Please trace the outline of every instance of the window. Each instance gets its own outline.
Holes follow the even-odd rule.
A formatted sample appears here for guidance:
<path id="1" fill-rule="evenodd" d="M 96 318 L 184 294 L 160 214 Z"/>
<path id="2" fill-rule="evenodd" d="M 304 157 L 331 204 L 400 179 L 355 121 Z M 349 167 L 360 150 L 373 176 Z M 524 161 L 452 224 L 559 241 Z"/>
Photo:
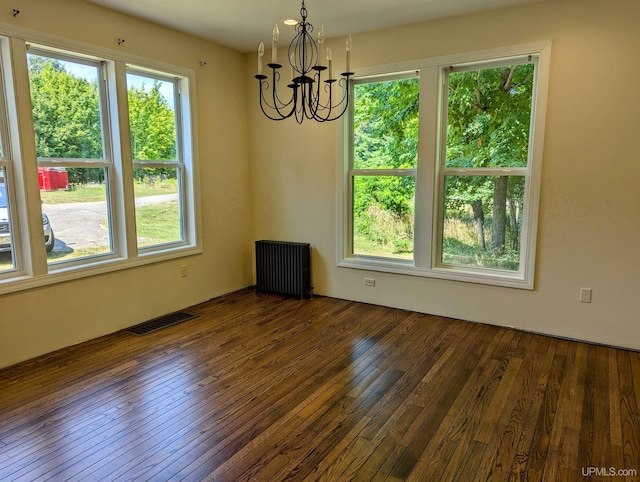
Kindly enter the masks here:
<path id="1" fill-rule="evenodd" d="M 38 179 L 45 222 L 45 240 L 49 265 L 114 253 L 114 248 L 109 182 L 112 177 L 113 163 L 110 154 L 109 136 L 105 129 L 108 124 L 104 118 L 105 78 L 102 63 L 70 56 L 54 55 L 48 52 L 31 49 L 27 56 L 38 169 Z"/>
<path id="2" fill-rule="evenodd" d="M 446 122 L 446 142 L 439 184 L 444 188 L 441 206 L 443 213 L 439 234 L 439 260 L 442 264 L 473 267 L 484 267 L 518 272 L 521 268 L 520 243 L 525 189 L 528 179 L 529 147 L 535 63 L 524 60 L 507 62 L 500 66 L 485 68 L 448 69 L 445 76 L 445 87 L 447 91 Z"/>
<path id="3" fill-rule="evenodd" d="M 134 181 L 137 239 L 138 248 L 150 248 L 169 243 L 181 243 L 184 238 L 184 224 L 182 214 L 184 210 L 182 205 L 183 193 L 181 186 L 183 178 L 183 157 L 176 127 L 179 123 L 180 104 L 179 87 L 176 80 L 130 69 L 127 75 L 129 120 L 134 169 Z"/>
<path id="4" fill-rule="evenodd" d="M 357 255 L 379 256 L 401 259 L 413 259 L 413 244 L 415 187 L 417 160 L 419 78 L 387 79 L 383 81 L 354 84 L 353 140 L 353 168 L 350 173 L 353 198 L 352 216 L 353 222 L 353 253 Z M 403 112 L 399 115 L 386 106 L 404 104 Z"/>
<path id="5" fill-rule="evenodd" d="M 0 268 L 0 294 L 193 254 L 200 252 L 200 236 L 198 230 L 193 130 L 191 85 L 194 75 L 193 71 L 132 57 L 102 49 L 81 45 L 74 51 L 73 42 L 35 33 L 38 45 L 16 38 L 0 37 Z"/>
<path id="6" fill-rule="evenodd" d="M 423 61 L 405 73 L 376 73 L 353 80 L 353 103 L 346 131 L 350 139 L 345 157 L 343 240 L 344 251 L 338 264 L 342 266 L 532 289 L 540 164 L 546 93 L 545 79 L 548 66 L 548 44 L 532 45 Z"/>
<path id="7" fill-rule="evenodd" d="M 9 276 L 18 268 L 19 255 L 19 250 L 15 249 L 16 244 L 14 241 L 16 229 L 15 218 L 12 199 L 16 199 L 12 196 L 13 187 L 12 164 L 8 140 L 8 121 L 5 109 L 4 70 L 3 66 L 0 66 L 0 109 L 0 280 Z"/>

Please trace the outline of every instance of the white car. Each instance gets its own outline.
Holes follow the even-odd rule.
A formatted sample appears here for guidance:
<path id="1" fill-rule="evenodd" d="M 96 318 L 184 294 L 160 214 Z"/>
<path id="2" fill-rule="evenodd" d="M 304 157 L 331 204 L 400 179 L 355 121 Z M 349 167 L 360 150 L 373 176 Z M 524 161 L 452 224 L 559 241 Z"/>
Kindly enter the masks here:
<path id="1" fill-rule="evenodd" d="M 11 251 L 11 236 L 9 215 L 7 197 L 6 186 L 3 182 L 0 186 L 0 252 Z M 52 252 L 55 242 L 55 237 L 48 218 L 46 214 L 42 213 L 46 252 Z"/>

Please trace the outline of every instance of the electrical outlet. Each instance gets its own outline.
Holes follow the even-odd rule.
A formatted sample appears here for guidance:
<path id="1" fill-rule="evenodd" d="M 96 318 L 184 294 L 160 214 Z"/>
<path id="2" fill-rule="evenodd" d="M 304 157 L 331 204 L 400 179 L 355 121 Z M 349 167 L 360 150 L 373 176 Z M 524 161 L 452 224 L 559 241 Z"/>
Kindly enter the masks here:
<path id="1" fill-rule="evenodd" d="M 364 278 L 364 285 L 370 287 L 375 287 L 375 279 L 369 278 Z"/>
<path id="2" fill-rule="evenodd" d="M 579 297 L 580 302 L 585 303 L 591 303 L 591 299 L 592 291 L 590 288 L 581 288 L 580 291 L 580 299 Z"/>
<path id="3" fill-rule="evenodd" d="M 188 265 L 181 265 L 181 277 L 187 277 L 188 275 Z"/>

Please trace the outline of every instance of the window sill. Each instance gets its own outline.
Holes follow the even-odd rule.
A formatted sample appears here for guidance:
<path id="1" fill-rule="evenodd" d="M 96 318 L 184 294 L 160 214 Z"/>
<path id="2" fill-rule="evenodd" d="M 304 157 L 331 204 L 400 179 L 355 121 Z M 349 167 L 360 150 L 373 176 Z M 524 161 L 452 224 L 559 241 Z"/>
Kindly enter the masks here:
<path id="1" fill-rule="evenodd" d="M 0 280 L 0 295 L 22 291 L 89 277 L 152 264 L 202 253 L 202 249 L 196 246 L 181 246 L 151 253 L 140 254 L 138 257 L 126 259 L 120 258 L 111 258 L 81 265 L 69 266 L 63 266 L 55 265 L 51 267 L 49 273 L 38 276 L 16 273 L 16 276 Z"/>
<path id="2" fill-rule="evenodd" d="M 419 267 L 414 265 L 412 261 L 369 257 L 358 257 L 354 256 L 342 259 L 337 263 L 338 267 L 390 273 L 395 274 L 423 277 L 504 287 L 528 290 L 533 290 L 533 281 L 527 279 L 523 273 L 490 269 L 468 268 L 449 266 L 441 266 L 433 268 Z"/>

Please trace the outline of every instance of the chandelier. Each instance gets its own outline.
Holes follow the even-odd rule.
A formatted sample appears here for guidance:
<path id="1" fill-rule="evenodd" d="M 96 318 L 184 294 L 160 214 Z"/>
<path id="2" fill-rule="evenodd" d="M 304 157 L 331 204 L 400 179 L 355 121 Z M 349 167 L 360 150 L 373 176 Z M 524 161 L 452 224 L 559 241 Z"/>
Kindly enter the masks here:
<path id="1" fill-rule="evenodd" d="M 322 122 L 335 120 L 341 117 L 347 109 L 349 98 L 349 79 L 353 74 L 350 70 L 350 55 L 352 47 L 351 34 L 346 43 L 346 71 L 340 74 L 340 80 L 333 77 L 332 54 L 330 48 L 326 49 L 326 66 L 318 53 L 324 42 L 324 28 L 319 29 L 317 45 L 312 37 L 313 25 L 306 21 L 307 9 L 303 0 L 300 12 L 301 20 L 296 27 L 297 33 L 288 48 L 288 58 L 291 68 L 291 79 L 287 80 L 288 100 L 279 96 L 277 86 L 284 76 L 282 65 L 277 62 L 277 42 L 279 38 L 278 25 L 274 28 L 272 38 L 272 60 L 266 65 L 271 71 L 269 76 L 263 74 L 264 42 L 258 47 L 258 73 L 254 76 L 259 82 L 259 94 L 261 111 L 271 120 L 283 120 L 293 116 L 300 125 L 305 118 Z M 326 72 L 327 78 L 323 80 L 322 75 Z"/>

